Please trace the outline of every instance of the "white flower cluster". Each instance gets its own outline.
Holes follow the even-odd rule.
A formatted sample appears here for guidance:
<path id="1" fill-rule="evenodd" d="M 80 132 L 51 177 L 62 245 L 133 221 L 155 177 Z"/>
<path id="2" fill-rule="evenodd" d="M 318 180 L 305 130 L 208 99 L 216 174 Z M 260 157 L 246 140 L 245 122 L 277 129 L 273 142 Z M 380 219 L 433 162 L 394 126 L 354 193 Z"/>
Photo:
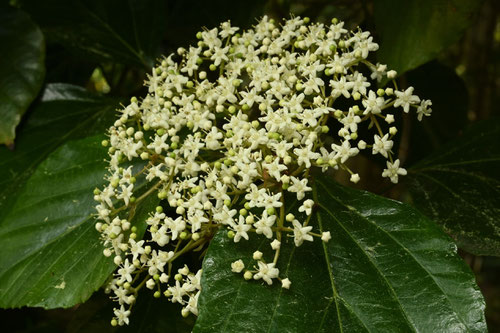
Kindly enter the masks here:
<path id="1" fill-rule="evenodd" d="M 152 72 L 147 82 L 150 91 L 142 101 L 133 98 L 109 131 L 109 139 L 102 144 L 109 147 L 109 185 L 95 192 L 99 222 L 95 225 L 104 240 L 106 256 L 112 256 L 119 267 L 108 288 L 121 307 L 115 310 L 113 325 L 126 323 L 138 292 L 145 284 L 158 298 L 162 295 L 183 306 L 182 315 L 197 314 L 197 301 L 200 290 L 200 271 L 192 274 L 185 265 L 172 277 L 173 262 L 188 251 L 203 249 L 218 229 L 225 228 L 234 242 L 248 240 L 251 233 L 265 235 L 275 253 L 273 261 L 266 261 L 258 250 L 253 254 L 254 266 L 246 269 L 242 259 L 233 263 L 231 269 L 249 279 L 262 280 L 269 284 L 278 278 L 286 289 L 292 284 L 287 278 L 280 278 L 277 264 L 283 234 L 291 234 L 297 247 L 317 237 L 326 242 L 331 237 L 329 232 L 315 233 L 309 224 L 315 204 L 311 197 L 310 174 L 313 166 L 323 171 L 340 168 L 350 173 L 352 182 L 358 182 L 361 178 L 346 165 L 348 159 L 366 149 L 387 159 L 387 166 L 382 175 L 395 183 L 406 173 L 391 151 L 396 128 L 391 126 L 399 107 L 405 112 L 415 107 L 419 119 L 430 114 L 431 101 L 420 101 L 411 87 L 402 92 L 392 88 L 374 90 L 375 81 L 395 77 L 396 73 L 379 64 L 373 64 L 367 60 L 369 53 L 379 48 L 368 32 L 349 32 L 335 18 L 330 25 L 313 24 L 306 18 L 296 17 L 278 24 L 264 16 L 252 29 L 240 32 L 227 21 L 218 28 L 198 32 L 198 46 L 183 49 L 163 60 Z M 146 221 L 147 232 L 144 240 L 136 241 L 141 225 L 131 226 L 137 204 L 152 194 L 162 200 Z M 375 133 L 370 143 L 357 138 L 361 126 L 368 130 L 374 127 Z M 285 200 L 290 207 L 293 201 L 299 202 L 297 211 L 285 213 Z M 141 168 L 134 167 L 141 160 Z"/>

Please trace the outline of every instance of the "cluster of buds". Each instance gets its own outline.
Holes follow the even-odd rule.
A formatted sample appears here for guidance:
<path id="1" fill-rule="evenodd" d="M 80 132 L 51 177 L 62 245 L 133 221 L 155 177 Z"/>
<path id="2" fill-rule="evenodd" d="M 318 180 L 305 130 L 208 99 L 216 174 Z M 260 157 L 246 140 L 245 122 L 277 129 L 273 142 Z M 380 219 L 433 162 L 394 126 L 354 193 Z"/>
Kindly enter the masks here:
<path id="1" fill-rule="evenodd" d="M 98 228 L 106 248 L 104 255 L 113 257 L 118 268 L 107 289 L 119 304 L 112 324 L 126 325 L 139 289 L 145 286 L 153 291 L 155 297 L 165 297 L 182 305 L 182 315 L 197 314 L 201 270 L 193 274 L 186 265 L 173 274 L 173 267 L 180 267 L 177 260 L 188 251 L 205 249 L 215 232 L 225 232 L 235 242 L 246 241 L 253 233 L 267 238 L 275 256 L 267 259 L 258 250 L 252 255 L 253 266 L 241 260 L 234 262 L 229 269 L 249 280 L 260 280 L 270 285 L 278 279 L 283 288 L 290 288 L 292 281 L 281 275 L 277 266 L 283 236 L 289 234 L 297 247 L 316 238 L 327 243 L 331 237 L 329 232 L 316 233 L 311 222 L 314 206 L 310 179 L 313 166 L 324 172 L 330 169 L 348 171 L 352 182 L 357 183 L 361 177 L 347 166 L 347 161 L 364 149 L 387 158 L 387 166 L 382 175 L 396 184 L 399 175 L 407 174 L 391 151 L 397 130 L 391 125 L 400 111 L 415 109 L 419 119 L 430 114 L 430 102 L 413 95 L 413 87 L 399 92 L 394 80 L 396 73 L 384 65 L 371 63 L 368 59 L 369 53 L 379 48 L 368 32 L 349 32 L 335 19 L 328 25 L 310 23 L 308 18 L 293 17 L 280 25 L 264 16 L 252 29 L 241 31 L 226 21 L 217 28 L 197 33 L 198 44 L 164 58 L 147 79 L 149 93 L 141 100 L 134 98 L 120 112 L 120 117 L 109 130 L 109 139 L 102 142 L 109 147 L 109 185 L 96 190 Z M 149 196 L 157 196 L 160 203 L 141 226 L 131 224 L 137 205 Z M 358 139 L 358 129 L 375 132 L 371 143 Z M 392 79 L 393 88 L 375 89 L 377 81 Z M 143 240 L 138 240 L 138 229 L 147 231 Z"/>

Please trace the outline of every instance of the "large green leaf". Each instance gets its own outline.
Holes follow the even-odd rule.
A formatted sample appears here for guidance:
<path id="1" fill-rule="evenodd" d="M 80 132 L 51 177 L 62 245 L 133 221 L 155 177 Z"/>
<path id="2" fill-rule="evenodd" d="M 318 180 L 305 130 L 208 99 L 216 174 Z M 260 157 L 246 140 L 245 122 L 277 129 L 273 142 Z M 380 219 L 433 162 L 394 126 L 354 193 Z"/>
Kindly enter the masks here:
<path id="1" fill-rule="evenodd" d="M 378 0 L 374 2 L 375 8 L 375 21 L 376 29 L 381 38 L 380 49 L 377 54 L 378 60 L 389 65 L 390 69 L 395 69 L 401 74 L 406 71 L 415 68 L 437 56 L 439 52 L 458 40 L 464 30 L 472 21 L 472 17 L 482 1 L 475 0 L 409 0 L 405 1 L 395 0 Z"/>
<path id="2" fill-rule="evenodd" d="M 37 95 L 42 85 L 45 72 L 44 60 L 45 56 L 45 47 L 43 34 L 37 26 L 31 20 L 27 14 L 15 8 L 0 6 L 0 45 L 2 45 L 0 53 L 0 119 L 0 144 L 12 145 L 15 137 L 15 129 L 28 107 Z"/>
<path id="3" fill-rule="evenodd" d="M 417 207 L 444 227 L 445 231 L 452 235 L 456 240 L 459 246 L 472 253 L 479 255 L 500 255 L 500 148 L 498 144 L 500 140 L 500 122 L 498 119 L 476 124 L 460 138 L 442 147 L 436 152 L 410 169 L 411 191 L 414 203 Z"/>
<path id="4" fill-rule="evenodd" d="M 15 199 L 18 192 L 24 185 L 26 181 L 36 168 L 47 156 L 51 152 L 68 140 L 75 139 L 102 133 L 111 124 L 114 117 L 114 110 L 118 105 L 117 101 L 96 96 L 89 93 L 80 87 L 64 84 L 50 84 L 45 88 L 40 102 L 31 112 L 27 120 L 20 128 L 14 149 L 10 150 L 5 147 L 0 147 L 0 223 Z"/>
<path id="5" fill-rule="evenodd" d="M 98 234 L 94 227 L 95 222 L 91 214 L 95 212 L 92 190 L 98 185 L 103 183 L 106 163 L 106 150 L 101 147 L 99 137 L 92 137 L 83 140 L 67 143 L 53 153 L 39 166 L 17 198 L 16 202 L 0 226 L 0 241 L 2 248 L 0 255 L 0 307 L 39 306 L 50 308 L 71 306 L 86 299 L 103 283 L 114 267 L 112 260 L 103 256 Z"/>
<path id="6" fill-rule="evenodd" d="M 0 255 L 0 307 L 41 306 L 46 308 L 67 307 L 86 300 L 101 285 L 115 267 L 111 260 L 102 255 L 103 250 L 98 233 L 95 229 L 93 189 L 103 184 L 106 170 L 106 150 L 99 144 L 104 137 L 100 135 L 66 143 L 47 158 L 32 175 L 4 220 L 0 224 L 0 241 L 2 248 Z M 156 206 L 159 200 L 154 195 L 137 204 L 132 224 L 136 225 L 143 222 L 148 213 Z M 148 184 L 137 184 L 136 191 L 144 191 Z M 134 167 L 142 168 L 142 162 Z"/>
<path id="7" fill-rule="evenodd" d="M 21 4 L 23 9 L 30 13 L 39 24 L 47 35 L 49 41 L 56 41 L 74 50 L 82 51 L 84 55 L 91 56 L 96 59 L 131 64 L 150 69 L 154 63 L 155 58 L 159 55 L 159 48 L 166 26 L 165 16 L 166 12 L 166 1 L 160 0 L 131 0 L 127 1 L 115 0 L 110 1 L 92 0 L 88 1 L 78 0 L 49 0 L 45 1 L 31 0 L 22 0 Z"/>
<path id="8" fill-rule="evenodd" d="M 332 180 L 323 177 L 317 178 L 314 188 L 314 197 L 319 206 L 311 221 L 321 231 L 331 231 L 332 239 L 326 244 L 318 240 L 295 248 L 289 237 L 282 246 L 279 265 L 281 276 L 290 278 L 292 284 L 289 290 L 282 289 L 277 283 L 270 286 L 254 281 L 246 281 L 240 276 L 230 272 L 230 263 L 240 258 L 246 261 L 254 250 L 259 249 L 269 258 L 269 241 L 256 238 L 235 244 L 225 236 L 225 232 L 219 232 L 211 242 L 203 264 L 202 291 L 199 301 L 199 316 L 193 332 L 466 332 L 485 332 L 484 301 L 469 269 L 457 255 L 455 245 L 434 223 L 410 206 L 365 192 L 342 187 Z"/>

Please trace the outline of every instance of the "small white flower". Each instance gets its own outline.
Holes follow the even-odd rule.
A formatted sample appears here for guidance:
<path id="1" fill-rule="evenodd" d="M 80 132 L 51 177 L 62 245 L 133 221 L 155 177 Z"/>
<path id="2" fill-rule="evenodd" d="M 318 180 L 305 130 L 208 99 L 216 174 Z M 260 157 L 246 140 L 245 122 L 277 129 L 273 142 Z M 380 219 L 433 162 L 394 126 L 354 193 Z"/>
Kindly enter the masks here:
<path id="1" fill-rule="evenodd" d="M 256 280 L 262 279 L 269 285 L 273 284 L 272 280 L 273 278 L 277 278 L 279 274 L 279 270 L 273 266 L 276 264 L 272 263 L 267 264 L 261 261 L 258 261 L 258 272 L 252 277 Z"/>
<path id="2" fill-rule="evenodd" d="M 406 175 L 407 173 L 406 169 L 402 168 L 399 167 L 400 163 L 399 158 L 392 163 L 388 161 L 387 162 L 387 168 L 383 170 L 382 177 L 389 177 L 392 183 L 398 183 L 398 175 Z"/>
<path id="3" fill-rule="evenodd" d="M 432 102 L 429 100 L 422 100 L 420 104 L 417 109 L 417 117 L 420 122 L 424 116 L 430 116 L 432 112 L 432 109 L 429 107 L 432 106 Z"/>
<path id="4" fill-rule="evenodd" d="M 114 309 L 114 313 L 116 317 L 118 319 L 118 323 L 121 327 L 124 324 L 129 324 L 129 320 L 130 310 L 125 310 L 124 306 L 122 304 L 120 308 L 121 309 Z"/>
<path id="5" fill-rule="evenodd" d="M 230 224 L 232 228 L 236 233 L 233 239 L 235 243 L 239 242 L 242 237 L 247 240 L 249 239 L 247 232 L 251 229 L 251 225 L 246 224 L 245 219 L 244 217 L 240 215 L 238 224 L 234 223 L 234 222 Z"/>
<path id="6" fill-rule="evenodd" d="M 262 259 L 263 253 L 260 251 L 255 251 L 253 254 L 253 258 L 254 260 L 258 260 Z"/>
<path id="7" fill-rule="evenodd" d="M 271 242 L 271 246 L 273 250 L 276 250 L 280 248 L 281 244 L 281 242 L 276 239 L 275 239 Z"/>
<path id="8" fill-rule="evenodd" d="M 359 174 L 355 173 L 356 174 L 352 174 L 350 178 L 350 181 L 353 183 L 358 183 L 360 181 L 360 177 Z"/>
<path id="9" fill-rule="evenodd" d="M 146 286 L 148 289 L 152 289 L 151 290 L 155 288 L 156 284 L 154 280 L 152 279 L 148 279 L 146 282 Z"/>
<path id="10" fill-rule="evenodd" d="M 313 237 L 312 236 L 308 234 L 312 229 L 312 226 L 303 227 L 296 219 L 292 223 L 294 227 L 294 240 L 295 244 L 297 247 L 303 244 L 304 241 L 313 241 Z"/>
<path id="11" fill-rule="evenodd" d="M 312 188 L 307 186 L 308 180 L 307 178 L 299 179 L 291 175 L 290 179 L 292 182 L 292 184 L 288 189 L 289 192 L 294 192 L 297 194 L 297 198 L 298 200 L 302 200 L 305 196 L 305 192 L 313 190 L 312 189 Z"/>
<path id="12" fill-rule="evenodd" d="M 404 92 L 398 91 L 394 92 L 397 98 L 396 99 L 394 103 L 394 107 L 397 107 L 402 106 L 405 113 L 408 113 L 410 105 L 419 103 L 421 99 L 417 96 L 412 94 L 414 89 L 413 87 L 408 87 Z"/>
<path id="13" fill-rule="evenodd" d="M 378 97 L 374 91 L 370 90 L 369 93 L 368 98 L 362 101 L 362 103 L 365 108 L 364 112 L 363 113 L 364 115 L 369 114 L 377 114 L 381 113 L 382 109 L 380 109 L 384 106 L 385 102 L 385 101 L 383 97 Z"/>
<path id="14" fill-rule="evenodd" d="M 378 135 L 374 135 L 374 143 L 372 149 L 372 154 L 375 154 L 379 153 L 386 158 L 388 158 L 388 154 L 391 150 L 393 146 L 393 141 L 388 139 L 389 135 L 390 134 L 385 134 L 382 138 Z"/>
<path id="15" fill-rule="evenodd" d="M 282 288 L 287 289 L 289 289 L 291 285 L 291 281 L 287 278 L 281 280 L 282 284 Z"/>
<path id="16" fill-rule="evenodd" d="M 240 273 L 245 267 L 245 266 L 242 260 L 241 259 L 232 263 L 231 266 L 232 272 L 236 273 Z"/>
<path id="17" fill-rule="evenodd" d="M 304 212 L 307 214 L 305 215 L 310 215 L 312 211 L 312 209 L 314 205 L 314 201 L 310 199 L 308 199 L 303 202 L 302 206 L 299 207 L 299 212 Z"/>

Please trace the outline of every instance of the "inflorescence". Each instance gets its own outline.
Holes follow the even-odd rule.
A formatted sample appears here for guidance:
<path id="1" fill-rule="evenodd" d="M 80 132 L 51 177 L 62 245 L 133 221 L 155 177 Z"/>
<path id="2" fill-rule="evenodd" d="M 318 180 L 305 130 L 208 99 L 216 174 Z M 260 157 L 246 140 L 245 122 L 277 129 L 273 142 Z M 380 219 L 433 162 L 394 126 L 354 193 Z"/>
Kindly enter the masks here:
<path id="1" fill-rule="evenodd" d="M 143 286 L 154 291 L 154 298 L 163 296 L 182 305 L 182 315 L 198 314 L 197 303 L 200 292 L 201 269 L 194 273 L 186 266 L 172 272 L 174 262 L 188 251 L 204 249 L 217 230 L 226 228 L 228 236 L 236 242 L 249 239 L 250 234 L 264 235 L 275 252 L 274 258 L 264 258 L 260 250 L 252 254 L 256 265 L 251 267 L 241 259 L 231 265 L 231 270 L 247 279 L 263 280 L 270 285 L 278 279 L 283 288 L 290 288 L 291 280 L 281 276 L 277 265 L 283 235 L 290 234 L 297 247 L 316 237 L 327 243 L 331 237 L 329 232 L 315 233 L 310 221 L 314 207 L 311 192 L 311 168 L 342 170 L 350 173 L 350 180 L 356 184 L 361 177 L 347 166 L 347 160 L 365 150 L 384 156 L 387 165 L 382 174 L 394 183 L 406 172 L 392 153 L 395 115 L 415 109 L 419 120 L 431 113 L 431 102 L 413 95 L 413 87 L 398 91 L 395 80 L 396 72 L 367 60 L 369 53 L 379 49 L 368 31 L 347 32 L 343 23 L 333 19 L 330 25 L 310 23 L 308 18 L 293 17 L 280 25 L 264 16 L 252 29 L 241 32 L 228 21 L 213 29 L 199 32 L 197 47 L 180 48 L 154 68 L 146 83 L 150 92 L 141 100 L 134 98 L 120 112 L 120 117 L 109 130 L 109 139 L 102 142 L 109 147 L 109 183 L 102 189 L 95 189 L 98 221 L 96 225 L 105 245 L 104 256 L 113 256 L 118 268 L 106 289 L 119 304 L 111 324 L 125 325 L 138 293 Z M 132 225 L 137 204 L 151 196 L 155 196 L 161 201 L 145 221 Z M 375 133 L 369 143 L 357 137 L 360 126 Z M 375 88 L 376 82 L 389 79 L 395 88 Z M 287 212 L 293 200 L 298 202 L 294 211 Z M 145 239 L 139 239 L 145 227 Z"/>

